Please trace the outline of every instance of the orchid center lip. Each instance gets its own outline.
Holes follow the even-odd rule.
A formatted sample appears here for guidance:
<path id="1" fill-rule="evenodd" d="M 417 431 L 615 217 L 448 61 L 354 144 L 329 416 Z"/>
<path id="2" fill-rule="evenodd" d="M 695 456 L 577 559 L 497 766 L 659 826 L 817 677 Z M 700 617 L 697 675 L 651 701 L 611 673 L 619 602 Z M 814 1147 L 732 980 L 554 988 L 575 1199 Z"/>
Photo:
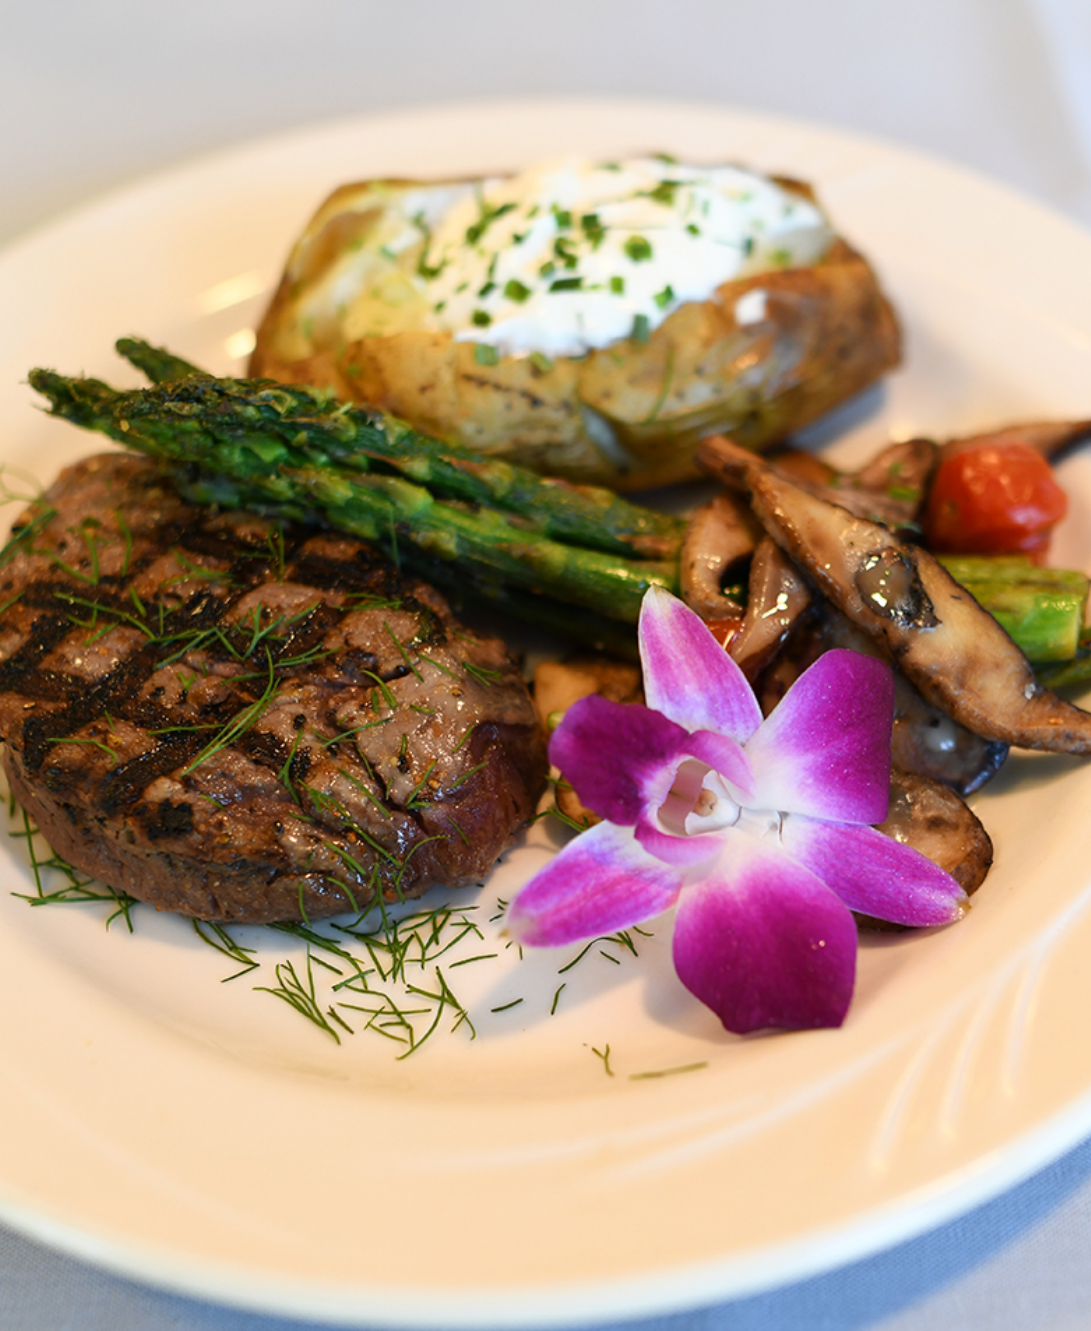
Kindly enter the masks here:
<path id="1" fill-rule="evenodd" d="M 662 830 L 676 836 L 693 836 L 721 830 L 734 825 L 743 811 L 731 797 L 723 780 L 715 770 L 699 760 L 690 758 L 680 763 L 667 797 L 658 810 L 658 820 Z"/>

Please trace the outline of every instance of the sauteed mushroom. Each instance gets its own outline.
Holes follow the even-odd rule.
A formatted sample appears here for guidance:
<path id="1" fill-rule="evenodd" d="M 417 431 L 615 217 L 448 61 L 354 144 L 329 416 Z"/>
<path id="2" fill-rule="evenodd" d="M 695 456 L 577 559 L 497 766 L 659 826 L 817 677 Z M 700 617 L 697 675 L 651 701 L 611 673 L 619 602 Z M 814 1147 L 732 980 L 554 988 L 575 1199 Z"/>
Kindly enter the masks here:
<path id="1" fill-rule="evenodd" d="M 937 445 L 928 439 L 916 438 L 889 444 L 857 472 L 840 472 L 801 450 L 788 450 L 770 455 L 769 464 L 777 474 L 815 495 L 837 504 L 858 516 L 896 528 L 910 526 L 916 521 L 938 453 Z"/>
<path id="2" fill-rule="evenodd" d="M 911 846 L 954 877 L 968 894 L 973 893 L 985 879 L 993 861 L 992 843 L 981 822 L 956 793 L 941 784 L 896 769 L 892 772 L 890 808 L 887 818 L 877 829 L 900 842 Z M 866 916 L 857 916 L 858 923 L 865 928 L 887 931 L 901 927 Z"/>
<path id="3" fill-rule="evenodd" d="M 895 695 L 892 740 L 892 760 L 895 768 L 947 786 L 963 797 L 973 792 L 990 780 L 1002 766 L 1008 754 L 1008 745 L 982 738 L 924 699 L 918 689 L 894 666 Z M 787 651 L 780 654 L 760 678 L 759 695 L 764 710 L 771 710 L 795 678 L 822 653 L 836 647 L 884 657 L 883 648 L 825 600 L 817 602 Z"/>
<path id="4" fill-rule="evenodd" d="M 916 849 L 953 876 L 968 894 L 976 890 L 988 873 L 993 857 L 992 843 L 980 821 L 957 794 L 944 785 L 896 769 L 892 772 L 890 811 L 878 830 Z"/>
<path id="5" fill-rule="evenodd" d="M 799 571 L 767 535 L 758 544 L 751 563 L 747 605 L 740 630 L 727 644 L 728 652 L 752 681 L 774 655 L 811 602 L 811 593 Z"/>
<path id="6" fill-rule="evenodd" d="M 683 600 L 707 622 L 742 619 L 744 606 L 723 591 L 724 578 L 732 566 L 751 556 L 761 535 L 761 529 L 746 505 L 734 494 L 722 493 L 696 510 L 690 520 L 680 553 L 680 587 Z"/>
<path id="7" fill-rule="evenodd" d="M 1091 755 L 1091 715 L 1057 697 L 1038 682 L 1028 661 L 1000 626 L 927 552 L 901 541 L 888 528 L 850 514 L 845 509 L 810 494 L 776 474 L 765 462 L 722 437 L 710 437 L 701 445 L 700 458 L 709 469 L 749 493 L 753 509 L 767 531 L 808 574 L 831 601 L 884 648 L 927 699 L 982 737 L 1021 747 Z"/>
<path id="8" fill-rule="evenodd" d="M 973 448 L 988 444 L 1001 446 L 1011 443 L 1025 443 L 1037 450 L 1049 459 L 1054 459 L 1087 440 L 1091 435 L 1091 420 L 1071 422 L 1033 422 L 1007 426 L 970 436 L 953 439 L 945 442 L 942 447 L 942 453 L 949 453 L 964 448 Z"/>

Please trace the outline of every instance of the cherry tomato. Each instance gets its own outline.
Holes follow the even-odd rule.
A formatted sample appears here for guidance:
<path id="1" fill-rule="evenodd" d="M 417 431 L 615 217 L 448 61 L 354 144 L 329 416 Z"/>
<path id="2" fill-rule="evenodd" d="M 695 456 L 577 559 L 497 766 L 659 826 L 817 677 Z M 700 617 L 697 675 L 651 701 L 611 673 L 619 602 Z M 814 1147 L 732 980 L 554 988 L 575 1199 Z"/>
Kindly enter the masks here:
<path id="1" fill-rule="evenodd" d="M 1044 556 L 1052 528 L 1065 516 L 1068 501 L 1045 458 L 1029 444 L 1013 441 L 995 444 L 983 443 L 953 451 L 941 461 L 931 485 L 924 520 L 925 537 L 928 545 L 940 552 L 974 554 L 1026 553 L 1038 557 Z"/>
<path id="2" fill-rule="evenodd" d="M 706 627 L 725 650 L 741 629 L 743 621 L 739 617 L 706 621 Z"/>

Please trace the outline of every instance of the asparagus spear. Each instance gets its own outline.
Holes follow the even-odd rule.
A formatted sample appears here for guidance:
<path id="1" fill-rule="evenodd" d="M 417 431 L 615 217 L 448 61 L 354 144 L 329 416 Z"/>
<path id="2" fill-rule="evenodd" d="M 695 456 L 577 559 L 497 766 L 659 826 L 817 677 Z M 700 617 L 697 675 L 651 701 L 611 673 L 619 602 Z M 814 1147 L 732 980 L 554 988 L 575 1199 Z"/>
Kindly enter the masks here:
<path id="1" fill-rule="evenodd" d="M 643 595 L 652 582 L 674 588 L 677 583 L 677 562 L 630 559 L 553 540 L 496 509 L 473 510 L 436 499 L 427 489 L 396 476 L 354 472 L 309 442 L 295 414 L 296 437 L 268 423 L 283 418 L 268 400 L 285 392 L 292 403 L 317 397 L 308 390 L 286 390 L 236 381 L 190 379 L 157 389 L 119 392 L 96 380 L 66 378 L 47 370 L 32 370 L 29 383 L 50 400 L 53 413 L 169 463 L 195 466 L 236 485 L 240 501 L 259 507 L 282 506 L 313 515 L 329 525 L 388 548 L 408 542 L 430 556 L 459 563 L 484 579 L 543 593 L 614 619 L 635 623 Z"/>
<path id="2" fill-rule="evenodd" d="M 625 556 L 660 559 L 676 555 L 686 526 L 682 519 L 624 501 L 610 489 L 577 485 L 540 476 L 526 468 L 485 457 L 417 432 L 403 422 L 336 400 L 328 391 L 267 381 L 217 380 L 172 353 L 132 338 L 118 341 L 116 349 L 159 385 L 172 380 L 202 378 L 208 391 L 202 399 L 198 385 L 188 399 L 193 411 L 201 410 L 209 428 L 222 438 L 235 437 L 240 430 L 260 432 L 295 443 L 303 440 L 347 468 L 363 471 L 391 469 L 439 496 L 503 509 L 520 517 L 524 524 L 554 539 Z M 157 410 L 154 395 L 147 409 Z"/>
<path id="3" fill-rule="evenodd" d="M 607 490 L 552 482 L 508 463 L 491 462 L 413 431 L 399 422 L 338 403 L 322 391 L 261 381 L 217 380 L 178 356 L 137 339 L 121 339 L 117 349 L 162 388 L 122 394 L 95 380 L 67 379 L 43 370 L 31 372 L 31 384 L 51 399 L 53 412 L 184 468 L 183 483 L 206 499 L 330 524 L 409 555 L 407 562 L 453 591 L 474 592 L 528 618 L 549 618 L 588 640 L 609 636 L 596 616 L 634 623 L 642 594 L 652 580 L 672 588 L 677 584 L 676 550 L 683 522 L 628 503 Z M 1088 588 L 1084 575 L 1036 568 L 1025 560 L 964 559 L 947 562 L 953 574 L 1003 625 L 1032 661 L 1048 663 L 1075 659 Z M 602 558 L 605 551 L 662 554 L 662 561 Z M 484 506 L 476 512 L 435 499 L 435 494 Z M 1091 677 L 1091 668 L 1075 660 L 1073 681 Z M 559 604 L 566 601 L 591 613 L 566 617 Z M 461 564 L 457 577 L 443 574 L 444 560 Z"/>
<path id="4" fill-rule="evenodd" d="M 208 373 L 165 348 L 155 347 L 142 339 L 130 338 L 121 338 L 114 344 L 117 352 L 145 374 L 153 384 L 158 384 L 193 377 L 211 378 Z"/>
<path id="5" fill-rule="evenodd" d="M 1091 681 L 1091 627 L 1085 626 L 1081 631 L 1076 651 L 1072 660 L 1059 661 L 1036 668 L 1036 674 L 1043 685 L 1052 690 L 1073 687 L 1086 687 Z"/>
<path id="6" fill-rule="evenodd" d="M 1071 661 L 1076 655 L 1088 597 L 1088 578 L 1080 572 L 1039 567 L 1023 556 L 944 556 L 939 557 L 946 568 L 1001 624 L 1033 663 Z"/>
<path id="7" fill-rule="evenodd" d="M 637 659 L 634 626 L 526 589 L 515 589 L 499 581 L 475 576 L 452 562 L 430 557 L 415 545 L 404 544 L 393 551 L 399 565 L 412 570 L 444 593 L 453 606 L 460 607 L 468 601 L 485 602 L 507 615 L 574 639 L 619 658 Z M 269 508 L 261 495 L 218 476 L 199 474 L 195 477 L 182 468 L 175 477 L 180 492 L 194 503 L 261 511 Z M 310 525 L 321 520 L 313 510 L 279 503 L 274 506 L 275 515 Z"/>

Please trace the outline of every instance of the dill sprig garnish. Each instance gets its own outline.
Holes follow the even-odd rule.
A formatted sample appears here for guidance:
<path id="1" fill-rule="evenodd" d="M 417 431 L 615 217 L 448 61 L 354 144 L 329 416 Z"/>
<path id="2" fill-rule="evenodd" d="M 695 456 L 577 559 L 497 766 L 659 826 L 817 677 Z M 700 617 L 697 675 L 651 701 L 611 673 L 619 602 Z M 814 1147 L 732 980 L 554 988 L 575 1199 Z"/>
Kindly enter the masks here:
<path id="1" fill-rule="evenodd" d="M 631 931 L 623 930 L 615 934 L 597 937 L 590 940 L 564 965 L 556 972 L 562 975 L 571 970 L 599 944 L 607 944 L 616 946 L 628 951 L 634 957 L 639 956 L 636 945 L 631 936 L 632 932 L 640 933 L 647 938 L 652 936 L 649 932 L 635 928 Z M 599 954 L 611 962 L 619 963 L 618 957 L 600 947 Z"/>
<path id="2" fill-rule="evenodd" d="M 709 1066 L 706 1060 L 668 1068 L 629 1074 L 628 1079 L 634 1081 L 655 1080 L 686 1073 L 701 1070 Z"/>
<path id="3" fill-rule="evenodd" d="M 123 918 L 130 933 L 134 931 L 132 908 L 137 904 L 136 899 L 125 893 L 84 875 L 49 847 L 36 825 L 27 813 L 20 809 L 21 826 L 9 831 L 9 836 L 24 843 L 36 889 L 34 893 L 12 892 L 17 898 L 25 900 L 32 906 L 94 902 L 109 904 L 112 908 L 105 921 L 107 929 L 116 919 Z M 52 879 L 61 878 L 60 886 L 52 886 Z M 14 801 L 9 806 L 9 815 L 14 816 Z M 39 841 L 48 853 L 41 853 Z"/>
<path id="4" fill-rule="evenodd" d="M 318 999 L 313 973 L 312 954 L 308 949 L 305 982 L 300 977 L 290 959 L 276 965 L 274 972 L 278 983 L 274 986 L 255 986 L 256 991 L 269 993 L 285 1002 L 296 1011 L 332 1037 L 337 1044 L 341 1044 L 341 1037 L 331 1024 Z"/>
<path id="5" fill-rule="evenodd" d="M 609 1077 L 614 1077 L 615 1074 L 610 1065 L 610 1060 L 611 1048 L 608 1042 L 601 1051 L 593 1046 L 591 1052 L 601 1060 L 605 1074 Z"/>
<path id="6" fill-rule="evenodd" d="M 423 905 L 388 899 L 377 890 L 371 903 L 352 917 L 313 922 L 242 926 L 194 920 L 189 923 L 200 940 L 233 965 L 221 984 L 249 976 L 269 978 L 252 986 L 255 993 L 268 993 L 341 1046 L 346 1039 L 374 1035 L 393 1045 L 397 1061 L 410 1057 L 442 1031 L 477 1037 L 475 1014 L 454 989 L 449 974 L 471 966 L 479 968 L 502 959 L 511 943 L 494 927 L 501 922 L 509 902 Z M 30 816 L 9 801 L 10 836 L 24 845 L 35 891 L 12 894 L 34 905 L 88 903 L 109 906 L 106 925 L 122 917 L 132 933 L 136 900 L 83 875 L 48 847 Z M 595 953 L 615 962 L 638 954 L 634 935 L 651 936 L 642 928 L 593 939 L 558 969 L 565 978 L 552 993 L 547 1013 L 555 1015 L 575 967 Z M 253 941 L 256 928 L 267 938 L 292 939 L 302 947 L 302 956 L 269 956 L 270 949 Z M 488 1015 L 498 1017 L 517 1008 L 526 1009 L 529 996 L 516 994 L 488 1006 Z M 702 1063 L 632 1074 L 628 1080 L 647 1080 L 697 1069 Z M 608 1076 L 615 1077 L 609 1044 L 594 1050 Z M 246 929 L 247 943 L 239 942 L 238 929 Z"/>
<path id="7" fill-rule="evenodd" d="M 214 922 L 193 920 L 192 925 L 197 936 L 206 944 L 235 962 L 240 963 L 241 968 L 230 975 L 223 977 L 222 983 L 226 983 L 260 968 L 261 962 L 255 959 L 255 949 L 244 947 L 236 941 L 224 926 Z"/>
<path id="8" fill-rule="evenodd" d="M 266 645 L 267 677 L 265 687 L 258 698 L 235 715 L 179 774 L 184 777 L 224 749 L 235 743 L 241 735 L 253 727 L 271 702 L 277 690 L 278 680 L 272 654 Z"/>

